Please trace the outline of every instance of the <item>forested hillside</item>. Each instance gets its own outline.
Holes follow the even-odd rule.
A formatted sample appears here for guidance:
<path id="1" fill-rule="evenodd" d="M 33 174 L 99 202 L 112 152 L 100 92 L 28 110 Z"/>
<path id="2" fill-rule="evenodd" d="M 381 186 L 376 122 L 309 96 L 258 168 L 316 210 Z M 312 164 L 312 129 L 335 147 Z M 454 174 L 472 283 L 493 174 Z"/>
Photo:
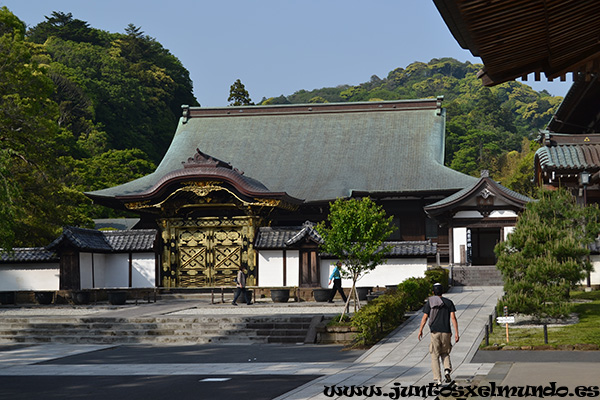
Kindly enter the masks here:
<path id="1" fill-rule="evenodd" d="M 152 172 L 168 147 L 180 116 L 182 104 L 197 105 L 188 71 L 166 48 L 132 24 L 124 28 L 124 33 L 112 33 L 96 29 L 69 14 L 55 12 L 44 21 L 28 30 L 20 19 L 3 6 L 0 10 L 0 221 L 0 247 L 46 245 L 59 234 L 63 225 L 91 226 L 93 218 L 116 216 L 115 211 L 92 205 L 82 192 L 109 187 L 129 181 Z M 262 100 L 261 104 L 360 101 L 424 98 L 444 95 L 447 117 L 446 164 L 457 170 L 477 176 L 482 168 L 490 170 L 493 177 L 525 195 L 531 191 L 532 149 L 529 142 L 547 122 L 561 99 L 537 91 L 514 81 L 492 88 L 483 88 L 476 74 L 481 66 L 450 59 L 435 59 L 427 63 L 417 62 L 390 72 L 386 78 L 373 77 L 363 84 L 297 92 L 291 95 Z"/>
<path id="2" fill-rule="evenodd" d="M 74 18 L 69 14 L 55 12 L 43 22 L 26 31 L 25 25 L 4 6 L 0 12 L 0 154 L 0 247 L 44 245 L 57 236 L 63 225 L 91 226 L 93 217 L 113 216 L 112 210 L 93 206 L 81 192 L 103 188 L 126 182 L 152 172 L 168 147 L 180 116 L 182 104 L 197 105 L 188 71 L 167 49 L 133 25 L 126 27 L 124 33 L 111 33 L 90 27 L 88 23 Z"/>
<path id="3" fill-rule="evenodd" d="M 356 86 L 342 86 L 318 89 L 310 91 L 300 90 L 291 95 L 263 99 L 260 104 L 278 104 L 365 101 L 427 98 L 444 96 L 444 106 L 447 110 L 446 143 L 445 163 L 448 167 L 478 177 L 481 169 L 487 169 L 496 180 L 523 194 L 532 194 L 533 155 L 536 144 L 530 142 L 546 124 L 563 98 L 550 96 L 547 92 L 536 92 L 528 86 L 518 82 L 510 82 L 490 88 L 483 87 L 476 75 L 483 65 L 460 62 L 452 58 L 432 59 L 429 63 L 415 62 L 404 68 L 398 68 L 390 72 L 387 77 L 382 79 L 374 75 L 369 81 Z"/>

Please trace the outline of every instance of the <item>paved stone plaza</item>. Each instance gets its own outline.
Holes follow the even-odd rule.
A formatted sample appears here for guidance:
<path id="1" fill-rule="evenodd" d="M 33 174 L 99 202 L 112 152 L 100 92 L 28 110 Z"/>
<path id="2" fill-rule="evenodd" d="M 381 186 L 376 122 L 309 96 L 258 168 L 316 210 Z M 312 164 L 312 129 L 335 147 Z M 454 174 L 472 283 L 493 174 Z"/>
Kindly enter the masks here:
<path id="1" fill-rule="evenodd" d="M 324 394 L 325 387 L 359 385 L 378 386 L 387 391 L 396 385 L 428 385 L 432 379 L 427 334 L 419 343 L 417 335 L 421 312 L 413 315 L 400 327 L 384 340 L 368 350 L 344 351 L 340 346 L 296 345 L 192 345 L 188 346 L 108 345 L 72 345 L 62 344 L 32 345 L 5 345 L 0 348 L 0 398 L 23 398 L 43 390 L 44 382 L 54 382 L 53 393 L 60 394 L 62 390 L 71 390 L 73 382 L 88 388 L 88 398 L 95 388 L 103 392 L 121 387 L 121 394 L 110 395 L 115 399 L 157 398 L 162 383 L 165 387 L 181 386 L 181 398 L 232 398 L 237 394 L 254 399 L 316 399 L 333 398 Z M 500 287 L 456 287 L 446 295 L 456 303 L 461 339 L 452 350 L 453 376 L 463 381 L 494 379 L 505 384 L 546 384 L 553 379 L 559 382 L 585 384 L 597 383 L 597 373 L 590 375 L 599 359 L 582 359 L 566 364 L 569 357 L 562 355 L 561 362 L 531 363 L 534 359 L 521 352 L 513 362 L 471 362 L 482 337 L 482 330 L 501 292 Z M 257 304 L 252 306 L 206 305 L 191 307 L 189 302 L 164 302 L 117 309 L 91 310 L 97 314 L 197 313 L 218 311 L 222 313 L 288 313 L 293 310 L 299 313 L 338 313 L 342 303 L 331 305 L 292 303 L 287 305 Z M 23 379 L 40 385 L 23 385 Z M 22 389 L 15 393 L 19 381 Z M 232 395 L 223 397 L 223 391 Z"/>

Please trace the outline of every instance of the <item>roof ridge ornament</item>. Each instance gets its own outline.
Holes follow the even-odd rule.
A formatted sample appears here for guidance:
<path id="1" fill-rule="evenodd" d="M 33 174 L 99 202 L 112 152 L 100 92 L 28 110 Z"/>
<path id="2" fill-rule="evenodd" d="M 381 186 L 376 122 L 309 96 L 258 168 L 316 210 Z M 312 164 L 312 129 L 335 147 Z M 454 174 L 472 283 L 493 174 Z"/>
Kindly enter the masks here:
<path id="1" fill-rule="evenodd" d="M 239 170 L 231 165 L 231 163 L 226 162 L 202 152 L 197 148 L 195 153 L 193 157 L 189 157 L 187 161 L 182 162 L 184 168 L 224 168 L 229 169 L 241 175 L 244 175 L 244 172 Z"/>

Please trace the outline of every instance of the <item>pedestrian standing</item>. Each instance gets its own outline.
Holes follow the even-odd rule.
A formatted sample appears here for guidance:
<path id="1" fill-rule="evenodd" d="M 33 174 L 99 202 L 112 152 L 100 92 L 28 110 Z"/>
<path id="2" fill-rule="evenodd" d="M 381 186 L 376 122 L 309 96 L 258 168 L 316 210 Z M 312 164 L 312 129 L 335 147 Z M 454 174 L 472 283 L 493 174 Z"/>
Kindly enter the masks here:
<path id="1" fill-rule="evenodd" d="M 232 304 L 237 307 L 237 300 L 239 296 L 243 293 L 247 305 L 252 305 L 251 299 L 248 292 L 246 288 L 246 276 L 244 272 L 244 268 L 241 264 L 237 273 L 236 282 L 236 290 Z"/>
<path id="2" fill-rule="evenodd" d="M 342 264 L 339 260 L 335 266 L 329 278 L 329 284 L 330 286 L 333 280 L 333 287 L 331 291 L 330 297 L 328 302 L 333 304 L 333 300 L 337 292 L 339 292 L 345 304 L 347 302 L 347 298 L 342 287 L 341 272 L 341 268 Z"/>
<path id="3" fill-rule="evenodd" d="M 440 360 L 444 368 L 444 383 L 451 383 L 451 376 L 452 366 L 450 358 L 450 353 L 452 348 L 451 339 L 452 333 L 450 321 L 454 327 L 455 343 L 459 341 L 458 323 L 455 315 L 456 309 L 454 303 L 449 299 L 442 296 L 443 288 L 440 283 L 433 284 L 433 296 L 429 297 L 423 309 L 423 315 L 420 326 L 418 336 L 419 342 L 423 336 L 423 328 L 429 319 L 429 323 L 431 340 L 429 347 L 429 351 L 431 355 L 432 370 L 435 384 L 440 386 L 442 379 L 440 365 Z"/>

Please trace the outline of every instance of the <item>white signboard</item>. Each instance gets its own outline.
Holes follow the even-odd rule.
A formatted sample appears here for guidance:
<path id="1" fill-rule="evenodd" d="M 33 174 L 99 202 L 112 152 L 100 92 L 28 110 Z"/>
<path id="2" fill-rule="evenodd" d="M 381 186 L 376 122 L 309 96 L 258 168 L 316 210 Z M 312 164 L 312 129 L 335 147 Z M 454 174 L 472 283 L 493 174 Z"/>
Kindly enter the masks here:
<path id="1" fill-rule="evenodd" d="M 513 316 L 507 316 L 505 317 L 497 317 L 497 323 L 501 324 L 510 323 L 514 323 L 515 321 L 515 317 Z"/>

